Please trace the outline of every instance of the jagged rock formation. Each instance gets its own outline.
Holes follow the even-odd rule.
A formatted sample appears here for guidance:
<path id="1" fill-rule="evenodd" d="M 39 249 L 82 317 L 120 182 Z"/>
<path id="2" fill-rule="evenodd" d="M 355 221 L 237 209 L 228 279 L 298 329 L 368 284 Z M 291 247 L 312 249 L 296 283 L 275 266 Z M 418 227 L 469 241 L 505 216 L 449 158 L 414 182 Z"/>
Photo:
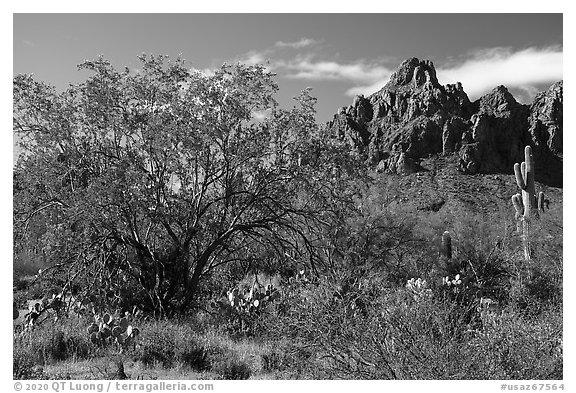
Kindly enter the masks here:
<path id="1" fill-rule="evenodd" d="M 539 159 L 536 162 L 536 174 L 540 173 L 547 178 L 553 183 L 558 184 L 562 183 L 563 138 L 563 82 L 561 81 L 551 86 L 547 91 L 542 92 L 537 95 L 530 108 L 530 115 L 528 119 L 528 131 L 535 156 Z"/>
<path id="2" fill-rule="evenodd" d="M 528 141 L 526 131 L 528 124 L 527 120 L 529 112 L 528 107 L 517 102 L 504 86 L 498 86 L 486 95 L 480 98 L 478 111 L 470 117 L 471 127 L 463 133 L 463 144 L 459 152 L 461 169 L 468 173 L 490 173 L 510 170 L 521 155 L 524 147 Z"/>
<path id="3" fill-rule="evenodd" d="M 433 63 L 412 58 L 403 62 L 382 89 L 368 97 L 356 96 L 350 106 L 340 108 L 327 127 L 333 134 L 348 142 L 352 148 L 380 171 L 399 173 L 412 173 L 419 170 L 419 160 L 434 154 L 459 154 L 460 170 L 466 173 L 481 173 L 510 172 L 514 162 L 521 161 L 523 149 L 526 144 L 534 144 L 537 161 L 560 164 L 560 176 L 552 181 L 561 184 L 562 140 L 562 81 L 556 84 L 547 92 L 539 94 L 531 107 L 518 103 L 504 86 L 499 86 L 475 102 L 471 102 L 460 83 L 444 86 L 439 83 Z"/>

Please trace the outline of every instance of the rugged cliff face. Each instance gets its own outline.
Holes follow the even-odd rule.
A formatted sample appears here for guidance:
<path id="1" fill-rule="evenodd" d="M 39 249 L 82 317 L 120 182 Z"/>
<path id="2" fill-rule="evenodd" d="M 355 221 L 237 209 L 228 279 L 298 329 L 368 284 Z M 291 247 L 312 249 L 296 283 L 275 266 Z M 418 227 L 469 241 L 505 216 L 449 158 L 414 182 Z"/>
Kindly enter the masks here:
<path id="1" fill-rule="evenodd" d="M 530 108 L 528 132 L 530 137 L 531 143 L 534 147 L 535 154 L 538 159 L 536 162 L 536 174 L 540 173 L 545 177 L 553 184 L 562 184 L 563 139 L 563 82 L 561 81 L 556 83 L 547 90 L 538 94 L 535 99 Z"/>
<path id="2" fill-rule="evenodd" d="M 382 89 L 368 97 L 356 96 L 349 107 L 341 107 L 326 127 L 336 136 L 348 142 L 352 148 L 380 171 L 399 173 L 410 173 L 419 171 L 419 160 L 436 154 L 459 155 L 459 170 L 465 173 L 484 173 L 511 172 L 514 163 L 523 160 L 523 147 L 528 143 L 535 147 L 536 160 L 542 162 L 540 174 L 551 185 L 562 185 L 562 82 L 558 82 L 547 91 L 539 94 L 531 106 L 519 104 L 504 86 L 499 86 L 475 102 L 471 102 L 460 83 L 444 86 L 439 83 L 434 66 L 430 61 L 412 58 L 403 62 Z"/>

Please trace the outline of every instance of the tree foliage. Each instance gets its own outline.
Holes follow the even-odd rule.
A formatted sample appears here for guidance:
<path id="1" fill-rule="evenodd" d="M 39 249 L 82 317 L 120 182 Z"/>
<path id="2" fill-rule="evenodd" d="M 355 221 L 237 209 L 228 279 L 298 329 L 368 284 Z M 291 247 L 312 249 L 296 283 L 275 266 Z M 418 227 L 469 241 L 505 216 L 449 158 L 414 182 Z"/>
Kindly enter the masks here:
<path id="1" fill-rule="evenodd" d="M 182 60 L 167 62 L 164 56 L 143 56 L 140 72 L 118 71 L 106 59 L 85 62 L 78 67 L 92 73 L 84 83 L 71 86 L 62 93 L 28 75 L 15 76 L 13 129 L 20 143 L 20 156 L 14 168 L 14 237 L 17 251 L 39 247 L 52 263 L 50 270 L 65 275 L 66 291 L 74 284 L 81 286 L 83 294 L 101 293 L 106 297 L 120 299 L 131 283 L 141 293 L 147 305 L 161 315 L 186 308 L 195 300 L 203 277 L 221 265 L 273 254 L 280 259 L 298 254 L 315 264 L 314 246 L 316 229 L 327 224 L 336 199 L 343 200 L 338 181 L 347 166 L 336 142 L 322 136 L 315 122 L 314 100 L 306 90 L 297 98 L 298 106 L 290 110 L 280 109 L 273 97 L 278 88 L 271 75 L 263 66 L 225 65 L 211 76 L 188 69 Z"/>

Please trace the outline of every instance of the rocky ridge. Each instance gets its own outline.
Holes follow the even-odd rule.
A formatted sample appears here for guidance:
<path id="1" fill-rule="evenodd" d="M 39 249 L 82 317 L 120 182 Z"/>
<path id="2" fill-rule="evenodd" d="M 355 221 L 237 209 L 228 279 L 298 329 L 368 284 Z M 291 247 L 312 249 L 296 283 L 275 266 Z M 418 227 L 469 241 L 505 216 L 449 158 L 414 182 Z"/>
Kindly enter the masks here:
<path id="1" fill-rule="evenodd" d="M 514 162 L 523 161 L 523 147 L 528 144 L 533 145 L 537 168 L 538 181 L 554 186 L 562 186 L 562 134 L 563 82 L 557 82 L 546 91 L 539 93 L 531 105 L 519 104 L 505 86 L 498 86 L 475 102 L 471 102 L 460 83 L 444 85 L 439 84 L 434 66 L 431 61 L 412 58 L 403 62 L 381 90 L 367 97 L 357 95 L 350 106 L 340 108 L 332 120 L 327 123 L 327 128 L 332 134 L 345 141 L 380 172 L 407 174 L 423 170 L 420 164 L 423 159 L 437 154 L 458 156 L 458 169 L 465 174 L 490 173 L 511 173 Z"/>

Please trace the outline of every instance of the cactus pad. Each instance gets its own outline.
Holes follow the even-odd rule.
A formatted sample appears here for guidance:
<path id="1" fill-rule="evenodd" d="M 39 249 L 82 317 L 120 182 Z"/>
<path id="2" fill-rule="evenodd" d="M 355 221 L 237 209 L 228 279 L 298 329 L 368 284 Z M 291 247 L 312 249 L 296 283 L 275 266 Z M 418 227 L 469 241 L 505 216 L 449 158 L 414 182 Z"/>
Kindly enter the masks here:
<path id="1" fill-rule="evenodd" d="M 110 314 L 107 313 L 103 315 L 103 321 L 105 324 L 109 324 L 110 323 L 112 319 L 110 315 Z"/>
<path id="2" fill-rule="evenodd" d="M 98 333 L 96 332 L 92 332 L 90 335 L 90 339 L 91 343 L 96 344 L 98 344 L 100 342 L 100 338 Z"/>
<path id="3" fill-rule="evenodd" d="M 112 333 L 110 328 L 106 325 L 105 325 L 101 328 L 100 332 L 104 338 L 108 338 Z"/>
<path id="4" fill-rule="evenodd" d="M 112 334 L 114 337 L 118 337 L 123 331 L 121 327 L 119 326 L 114 326 L 112 329 Z"/>

